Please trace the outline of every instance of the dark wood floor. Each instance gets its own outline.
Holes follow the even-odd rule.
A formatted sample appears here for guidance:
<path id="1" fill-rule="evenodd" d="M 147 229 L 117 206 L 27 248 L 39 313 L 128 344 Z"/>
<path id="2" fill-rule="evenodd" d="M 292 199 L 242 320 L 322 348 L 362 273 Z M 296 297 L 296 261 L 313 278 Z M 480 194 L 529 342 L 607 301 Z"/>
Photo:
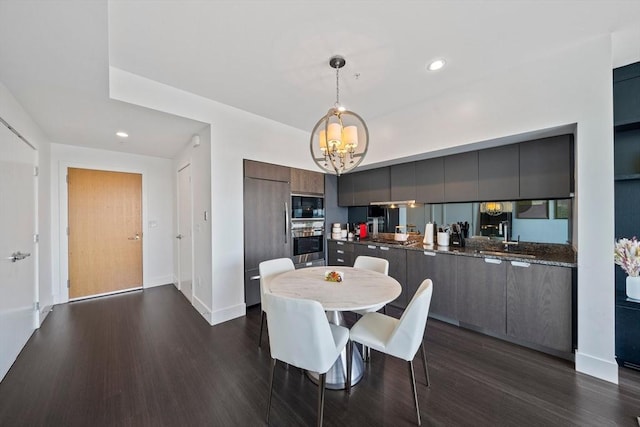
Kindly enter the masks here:
<path id="1" fill-rule="evenodd" d="M 247 316 L 211 328 L 172 285 L 137 292 L 56 306 L 40 330 L 36 331 L 0 386 L 0 426 L 264 426 L 268 387 L 269 361 L 268 344 L 257 350 L 260 308 L 250 308 Z M 426 347 L 430 365 L 431 387 L 426 389 L 421 364 L 416 358 L 419 402 L 424 426 L 569 426 L 637 425 L 636 416 L 640 415 L 640 372 L 622 369 L 618 386 L 574 372 L 571 363 L 429 319 L 426 335 Z M 406 363 L 374 352 L 364 378 L 347 397 L 343 391 L 326 391 L 325 426 L 411 426 L 415 423 Z M 272 426 L 313 425 L 316 415 L 316 387 L 297 369 L 278 366 L 271 417 Z"/>

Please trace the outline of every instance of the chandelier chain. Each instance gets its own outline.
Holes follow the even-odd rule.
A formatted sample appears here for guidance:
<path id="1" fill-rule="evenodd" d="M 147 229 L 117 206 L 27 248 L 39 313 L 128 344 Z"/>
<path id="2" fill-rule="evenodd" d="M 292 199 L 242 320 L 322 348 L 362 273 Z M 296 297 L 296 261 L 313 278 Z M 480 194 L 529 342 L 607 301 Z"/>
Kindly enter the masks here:
<path id="1" fill-rule="evenodd" d="M 338 107 L 340 106 L 339 97 L 339 67 L 337 67 L 336 70 L 336 106 Z"/>

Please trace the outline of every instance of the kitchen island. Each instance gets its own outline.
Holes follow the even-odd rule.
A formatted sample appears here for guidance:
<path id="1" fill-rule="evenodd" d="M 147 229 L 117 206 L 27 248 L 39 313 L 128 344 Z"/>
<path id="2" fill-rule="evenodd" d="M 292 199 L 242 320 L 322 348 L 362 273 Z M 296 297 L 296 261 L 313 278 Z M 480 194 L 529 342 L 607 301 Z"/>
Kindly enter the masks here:
<path id="1" fill-rule="evenodd" d="M 329 239 L 328 244 L 328 265 L 351 266 L 358 255 L 368 255 L 388 259 L 390 263 L 389 274 L 401 283 L 404 292 L 390 305 L 403 310 L 421 281 L 430 277 L 434 282 L 434 291 L 430 311 L 430 317 L 572 360 L 576 334 L 576 254 L 569 245 L 554 245 L 521 242 L 516 250 L 502 251 L 501 242 L 466 239 L 466 247 L 441 247 L 434 245 L 423 245 L 421 241 L 407 244 L 393 241 L 393 234 L 377 240 L 346 241 Z"/>

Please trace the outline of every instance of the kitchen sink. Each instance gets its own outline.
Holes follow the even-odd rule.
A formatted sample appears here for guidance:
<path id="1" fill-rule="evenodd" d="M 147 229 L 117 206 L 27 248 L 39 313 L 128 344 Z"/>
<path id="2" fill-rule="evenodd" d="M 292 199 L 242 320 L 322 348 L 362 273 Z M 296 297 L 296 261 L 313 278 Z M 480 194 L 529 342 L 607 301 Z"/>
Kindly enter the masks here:
<path id="1" fill-rule="evenodd" d="M 535 255 L 525 254 L 514 252 L 510 252 L 490 251 L 481 250 L 477 252 L 484 255 L 504 256 L 508 256 L 520 258 L 535 259 L 536 257 Z"/>

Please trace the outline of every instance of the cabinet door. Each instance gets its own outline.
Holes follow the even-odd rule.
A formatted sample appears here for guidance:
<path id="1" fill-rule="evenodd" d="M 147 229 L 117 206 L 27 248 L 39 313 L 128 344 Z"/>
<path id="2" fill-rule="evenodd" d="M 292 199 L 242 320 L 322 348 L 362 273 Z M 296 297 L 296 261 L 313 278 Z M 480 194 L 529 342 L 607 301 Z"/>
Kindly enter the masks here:
<path id="1" fill-rule="evenodd" d="M 362 171 L 358 172 L 352 173 L 353 201 L 353 206 L 364 206 L 369 205 L 370 201 L 369 192 L 369 171 Z"/>
<path id="2" fill-rule="evenodd" d="M 486 201 L 515 200 L 519 198 L 519 146 L 515 144 L 483 150 L 478 151 L 479 178 L 478 187 L 479 200 Z"/>
<path id="3" fill-rule="evenodd" d="M 266 163 L 249 160 L 244 160 L 244 176 L 247 177 L 276 181 L 289 182 L 290 178 L 290 168 L 288 167 Z"/>
<path id="4" fill-rule="evenodd" d="M 445 202 L 457 202 L 478 201 L 478 151 L 468 152 L 444 157 L 444 190 Z"/>
<path id="5" fill-rule="evenodd" d="M 324 194 L 324 173 L 309 171 L 295 168 L 291 168 L 290 173 L 291 192 L 298 194 Z"/>
<path id="6" fill-rule="evenodd" d="M 390 199 L 394 201 L 409 200 L 416 200 L 415 162 L 411 162 L 403 164 L 390 166 Z"/>
<path id="7" fill-rule="evenodd" d="M 353 180 L 354 174 L 350 173 L 338 177 L 338 206 L 345 207 L 354 206 L 354 199 Z"/>
<path id="8" fill-rule="evenodd" d="M 568 198 L 573 190 L 573 135 L 562 135 L 558 136 L 520 143 L 520 199 L 535 199 Z"/>
<path id="9" fill-rule="evenodd" d="M 613 88 L 614 112 L 614 126 L 636 123 L 640 122 L 640 77 L 636 77 L 621 81 L 615 82 Z"/>
<path id="10" fill-rule="evenodd" d="M 507 264 L 507 335 L 514 338 L 538 345 L 565 352 L 572 352 L 572 288 L 571 269 L 569 268 L 532 264 L 512 261 Z"/>
<path id="11" fill-rule="evenodd" d="M 406 250 L 399 248 L 393 248 L 386 246 L 380 246 L 378 250 L 378 257 L 383 258 L 389 261 L 389 275 L 397 280 L 400 284 L 403 290 L 397 299 L 389 303 L 389 304 L 395 307 L 405 309 L 411 297 L 407 295 L 407 288 L 406 271 L 407 267 Z"/>
<path id="12" fill-rule="evenodd" d="M 376 201 L 389 201 L 391 197 L 390 190 L 390 167 L 384 167 L 365 171 L 369 191 L 367 203 L 365 204 Z"/>
<path id="13" fill-rule="evenodd" d="M 506 265 L 504 261 L 491 258 L 478 258 L 457 256 L 457 299 L 458 317 L 460 322 L 478 328 L 483 332 L 505 336 L 506 332 Z"/>
<path id="14" fill-rule="evenodd" d="M 442 203 L 445 201 L 444 194 L 444 157 L 429 159 L 415 162 L 416 197 L 416 201 L 423 203 Z"/>
<path id="15" fill-rule="evenodd" d="M 288 234 L 288 212 L 290 200 L 290 188 L 289 183 L 249 178 L 245 178 L 244 183 L 244 241 L 245 271 L 250 269 L 257 268 L 259 263 L 265 260 L 291 256 L 291 240 Z"/>
<path id="16" fill-rule="evenodd" d="M 457 294 L 456 277 L 456 256 L 438 253 L 430 251 L 419 251 L 407 250 L 407 298 L 409 302 L 424 279 L 431 279 L 433 283 L 433 293 L 429 311 L 429 315 L 436 318 L 454 323 L 457 322 L 457 305 L 456 298 Z"/>

